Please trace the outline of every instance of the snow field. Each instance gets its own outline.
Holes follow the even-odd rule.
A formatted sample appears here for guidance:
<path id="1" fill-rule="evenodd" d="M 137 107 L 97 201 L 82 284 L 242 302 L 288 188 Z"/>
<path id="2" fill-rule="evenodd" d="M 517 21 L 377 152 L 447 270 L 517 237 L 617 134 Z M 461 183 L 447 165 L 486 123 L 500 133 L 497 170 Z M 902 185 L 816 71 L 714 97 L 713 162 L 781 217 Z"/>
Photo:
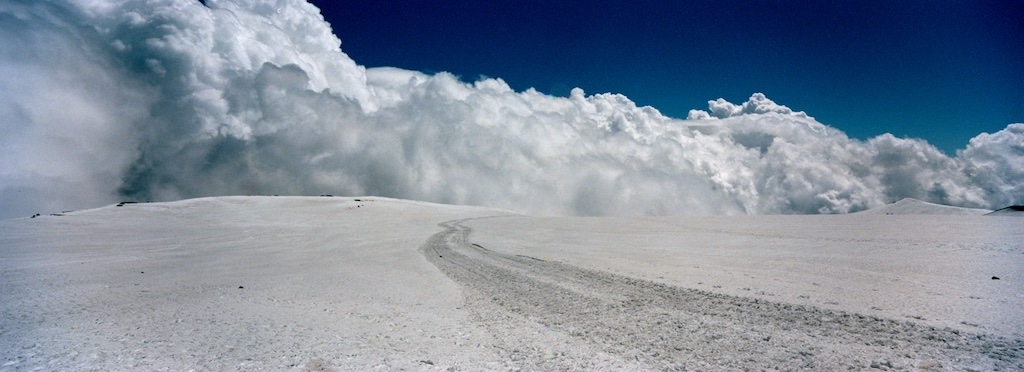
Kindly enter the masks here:
<path id="1" fill-rule="evenodd" d="M 448 206 L 380 198 L 291 197 L 218 197 L 167 203 L 126 204 L 64 214 L 0 221 L 0 370 L 71 369 L 361 370 L 662 369 L 808 368 L 961 369 L 1022 368 L 1022 337 L 1022 219 L 984 216 L 892 215 L 619 218 L 537 218 L 484 208 Z"/>

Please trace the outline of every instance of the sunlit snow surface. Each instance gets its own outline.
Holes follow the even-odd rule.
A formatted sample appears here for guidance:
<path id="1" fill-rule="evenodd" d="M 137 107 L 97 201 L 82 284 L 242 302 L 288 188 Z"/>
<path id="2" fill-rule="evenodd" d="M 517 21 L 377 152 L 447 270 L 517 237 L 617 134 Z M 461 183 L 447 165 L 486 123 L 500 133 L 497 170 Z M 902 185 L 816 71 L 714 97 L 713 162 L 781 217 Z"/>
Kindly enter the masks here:
<path id="1" fill-rule="evenodd" d="M 530 217 L 492 209 L 440 205 L 380 198 L 299 197 L 220 197 L 165 203 L 126 204 L 70 213 L 0 221 L 0 363 L 2 370 L 311 369 L 454 369 L 462 370 L 553 369 L 662 369 L 680 366 L 707 370 L 745 368 L 865 369 L 871 367 L 962 369 L 1021 368 L 1024 333 L 1024 218 L 940 214 L 795 216 L 556 218 Z"/>
<path id="2" fill-rule="evenodd" d="M 366 68 L 343 53 L 344 35 L 334 35 L 315 7 L 301 0 L 208 0 L 126 0 L 122 1 L 29 1 L 0 3 L 0 187 L 0 219 L 86 208 L 124 200 L 163 201 L 214 195 L 376 195 L 454 204 L 482 205 L 541 215 L 680 215 L 798 213 L 842 213 L 867 209 L 909 197 L 942 204 L 991 209 L 1024 203 L 1024 124 L 1010 124 L 999 132 L 979 134 L 952 157 L 921 140 L 883 134 L 863 141 L 849 138 L 844 132 L 753 92 L 748 102 L 734 104 L 718 98 L 685 118 L 668 118 L 652 107 L 639 107 L 625 95 L 574 89 L 568 97 L 553 97 L 531 89 L 516 93 L 500 77 L 469 82 L 447 73 L 428 74 L 394 68 Z"/>

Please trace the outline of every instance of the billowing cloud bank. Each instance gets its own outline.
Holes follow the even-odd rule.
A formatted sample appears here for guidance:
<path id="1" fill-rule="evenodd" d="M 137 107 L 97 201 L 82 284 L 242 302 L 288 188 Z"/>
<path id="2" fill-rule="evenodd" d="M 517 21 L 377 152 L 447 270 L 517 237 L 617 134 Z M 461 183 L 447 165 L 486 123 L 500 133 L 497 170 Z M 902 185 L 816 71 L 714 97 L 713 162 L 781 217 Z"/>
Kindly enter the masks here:
<path id="1" fill-rule="evenodd" d="M 741 105 L 712 100 L 707 111 L 693 110 L 686 120 L 670 118 L 617 94 L 588 95 L 576 88 L 569 97 L 551 97 L 535 91 L 515 92 L 499 78 L 466 83 L 447 73 L 432 75 L 390 68 L 363 68 L 341 51 L 340 42 L 313 6 L 300 0 L 207 1 L 208 7 L 194 0 L 34 1 L 0 2 L 0 218 L 92 206 L 124 199 L 163 200 L 226 194 L 378 195 L 450 203 L 480 204 L 539 214 L 618 215 L 655 214 L 831 213 L 856 211 L 906 197 L 959 206 L 994 208 L 1024 202 L 1024 124 L 1013 124 L 998 133 L 978 135 L 952 159 L 923 141 L 882 135 L 864 142 L 848 138 L 844 133 L 757 94 Z"/>

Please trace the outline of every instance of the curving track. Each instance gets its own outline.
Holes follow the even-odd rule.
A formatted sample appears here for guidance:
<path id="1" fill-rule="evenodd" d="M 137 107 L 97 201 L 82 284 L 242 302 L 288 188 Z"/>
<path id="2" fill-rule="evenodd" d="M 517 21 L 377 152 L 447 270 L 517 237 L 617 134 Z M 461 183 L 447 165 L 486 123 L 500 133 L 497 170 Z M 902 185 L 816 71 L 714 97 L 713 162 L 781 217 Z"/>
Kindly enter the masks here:
<path id="1" fill-rule="evenodd" d="M 493 346 L 507 361 L 508 367 L 534 369 L 621 369 L 688 370 L 692 369 L 755 370 L 770 369 L 859 370 L 867 368 L 929 370 L 1024 370 L 1024 340 L 936 328 L 908 322 L 675 287 L 533 258 L 504 254 L 470 242 L 471 229 L 458 220 L 439 224 L 445 230 L 433 235 L 421 249 L 426 258 L 465 290 L 467 308 L 490 329 L 496 340 Z"/>

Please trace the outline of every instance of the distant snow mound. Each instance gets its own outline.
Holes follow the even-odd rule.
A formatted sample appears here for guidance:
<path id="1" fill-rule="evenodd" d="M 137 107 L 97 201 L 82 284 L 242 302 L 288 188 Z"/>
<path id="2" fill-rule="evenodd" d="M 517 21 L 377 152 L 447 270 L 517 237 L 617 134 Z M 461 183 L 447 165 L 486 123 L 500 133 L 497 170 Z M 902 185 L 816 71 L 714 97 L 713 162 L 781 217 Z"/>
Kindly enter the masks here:
<path id="1" fill-rule="evenodd" d="M 991 210 L 959 207 L 950 206 L 926 202 L 911 198 L 905 198 L 897 202 L 880 207 L 874 208 L 856 213 L 856 214 L 875 215 L 983 215 L 992 212 Z"/>
<path id="2" fill-rule="evenodd" d="M 1013 206 L 1005 207 L 986 214 L 986 215 L 991 216 L 1005 216 L 1024 217 L 1024 206 L 1020 205 L 1015 205 Z"/>

